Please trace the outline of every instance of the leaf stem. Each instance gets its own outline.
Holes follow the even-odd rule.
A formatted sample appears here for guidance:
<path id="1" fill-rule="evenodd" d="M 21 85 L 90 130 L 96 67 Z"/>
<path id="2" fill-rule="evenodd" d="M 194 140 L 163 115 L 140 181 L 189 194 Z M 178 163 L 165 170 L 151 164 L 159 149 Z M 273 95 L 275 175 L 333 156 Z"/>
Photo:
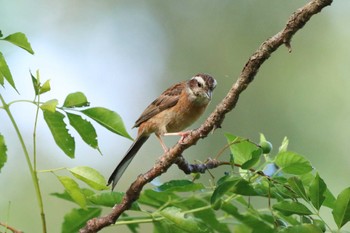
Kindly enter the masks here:
<path id="1" fill-rule="evenodd" d="M 40 95 L 37 95 L 38 98 L 36 102 L 35 100 L 36 107 L 36 111 L 34 123 L 33 134 L 33 163 L 34 171 L 37 175 L 37 143 L 36 138 L 37 126 L 39 110 L 40 106 L 39 107 L 40 99 Z"/>
<path id="2" fill-rule="evenodd" d="M 37 173 L 45 173 L 50 172 L 54 173 L 55 171 L 64 170 L 68 168 L 62 167 L 59 168 L 50 169 L 42 170 L 37 170 Z"/>
<path id="3" fill-rule="evenodd" d="M 35 102 L 31 100 L 16 100 L 12 101 L 6 104 L 9 106 L 13 105 L 11 104 L 20 103 L 31 103 L 36 105 L 36 102 Z"/>
<path id="4" fill-rule="evenodd" d="M 122 220 L 118 221 L 114 224 L 115 226 L 122 225 L 136 224 L 145 223 L 151 223 L 155 221 L 159 221 L 165 218 L 163 217 L 151 217 L 153 218 L 147 217 L 131 217 L 130 220 L 122 218 L 120 219 Z"/>
<path id="5" fill-rule="evenodd" d="M 38 178 L 37 173 L 33 167 L 28 151 L 21 133 L 15 120 L 9 108 L 9 104 L 7 104 L 1 94 L 0 95 L 0 99 L 3 106 L 2 106 L 5 111 L 10 119 L 11 122 L 16 132 L 18 138 L 20 142 L 27 164 L 28 167 L 31 175 L 33 184 L 35 189 L 38 202 L 40 211 L 42 226 L 43 233 L 46 233 L 47 231 L 45 215 L 43 201 L 41 192 Z"/>
<path id="6" fill-rule="evenodd" d="M 211 205 L 208 205 L 204 206 L 192 209 L 185 211 L 182 212 L 185 214 L 194 213 L 202 211 L 209 209 L 213 208 L 212 207 Z"/>

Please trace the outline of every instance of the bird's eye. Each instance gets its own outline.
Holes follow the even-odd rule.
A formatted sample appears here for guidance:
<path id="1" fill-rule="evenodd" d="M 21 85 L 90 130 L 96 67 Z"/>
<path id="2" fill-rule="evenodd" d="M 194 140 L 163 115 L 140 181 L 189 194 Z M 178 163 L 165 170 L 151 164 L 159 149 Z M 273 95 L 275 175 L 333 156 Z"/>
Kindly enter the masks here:
<path id="1" fill-rule="evenodd" d="M 203 87 L 202 83 L 198 82 L 197 85 L 198 87 L 202 88 Z"/>

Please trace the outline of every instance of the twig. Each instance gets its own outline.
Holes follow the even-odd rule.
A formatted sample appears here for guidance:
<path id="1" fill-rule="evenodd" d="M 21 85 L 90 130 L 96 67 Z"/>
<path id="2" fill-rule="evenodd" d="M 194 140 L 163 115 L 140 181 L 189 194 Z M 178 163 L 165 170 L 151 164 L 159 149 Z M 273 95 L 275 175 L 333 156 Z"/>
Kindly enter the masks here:
<path id="1" fill-rule="evenodd" d="M 225 161 L 220 161 L 216 159 L 214 159 L 208 158 L 206 162 L 199 164 L 189 164 L 181 154 L 176 160 L 174 163 L 177 164 L 178 168 L 183 171 L 184 171 L 185 174 L 196 173 L 205 173 L 207 170 L 215 168 L 224 165 L 228 165 L 241 168 L 242 166 L 241 164 L 233 163 Z M 250 168 L 246 170 L 265 178 L 269 181 L 270 184 L 281 185 L 286 189 L 287 189 L 291 198 L 295 198 L 296 197 L 296 193 L 291 189 L 291 187 L 285 184 L 282 184 L 278 181 L 274 179 L 260 170 L 252 169 L 254 168 Z M 270 198 L 269 196 L 269 200 L 270 202 Z"/>
<path id="2" fill-rule="evenodd" d="M 195 164 L 189 164 L 181 154 L 176 160 L 174 163 L 177 164 L 178 168 L 183 171 L 184 171 L 185 174 L 196 173 L 205 173 L 207 170 L 212 169 L 224 164 L 226 165 L 226 162 L 221 162 L 216 159 L 214 159 L 208 158 L 206 162 L 205 163 Z"/>
<path id="3" fill-rule="evenodd" d="M 0 226 L 6 227 L 4 228 L 7 229 L 13 232 L 14 233 L 23 233 L 23 231 L 17 230 L 14 228 L 4 223 L 1 223 L 0 221 Z"/>
<path id="4" fill-rule="evenodd" d="M 113 210 L 105 216 L 89 220 L 84 228 L 80 230 L 81 233 L 96 232 L 101 229 L 114 223 L 124 211 L 130 208 L 133 202 L 137 200 L 144 185 L 163 173 L 174 163 L 184 150 L 193 145 L 201 138 L 206 137 L 212 130 L 220 127 L 227 113 L 233 109 L 237 103 L 240 93 L 244 91 L 253 80 L 260 67 L 270 56 L 273 52 L 283 44 L 291 51 L 291 40 L 294 34 L 306 24 L 312 16 L 320 12 L 325 7 L 331 4 L 333 0 L 313 0 L 293 13 L 290 17 L 284 29 L 265 41 L 249 59 L 245 65 L 239 77 L 226 96 L 202 125 L 201 127 L 194 131 L 186 139 L 185 144 L 177 144 L 161 157 L 159 161 L 155 164 L 153 168 L 143 175 L 139 175 L 136 180 L 128 189 L 121 203 L 114 206 Z"/>

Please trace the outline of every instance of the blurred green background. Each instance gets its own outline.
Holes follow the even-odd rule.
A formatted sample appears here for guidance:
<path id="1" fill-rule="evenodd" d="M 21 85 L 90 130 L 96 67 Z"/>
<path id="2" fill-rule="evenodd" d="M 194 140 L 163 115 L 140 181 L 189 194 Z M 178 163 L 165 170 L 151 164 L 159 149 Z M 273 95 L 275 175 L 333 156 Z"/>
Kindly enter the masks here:
<path id="1" fill-rule="evenodd" d="M 198 126 L 225 95 L 239 75 L 248 58 L 264 40 L 281 30 L 292 13 L 309 1 L 292 0 L 270 0 L 212 1 L 206 0 L 184 1 L 155 0 L 145 1 L 68 1 L 34 1 L 15 0 L 0 1 L 1 29 L 4 35 L 20 31 L 27 35 L 35 52 L 34 57 L 2 41 L 0 47 L 12 71 L 20 96 L 8 86 L 0 89 L 1 93 L 7 101 L 18 99 L 32 99 L 34 95 L 28 70 L 40 69 L 42 80 L 51 79 L 52 92 L 43 95 L 43 100 L 57 98 L 62 104 L 66 95 L 76 91 L 84 92 L 93 106 L 105 106 L 121 114 L 129 131 L 134 137 L 137 131 L 130 129 L 144 108 L 166 88 L 176 82 L 184 80 L 199 72 L 209 73 L 217 79 L 218 85 L 211 104 L 205 115 L 193 127 Z M 254 81 L 242 95 L 235 110 L 227 115 L 221 129 L 184 153 L 189 161 L 202 160 L 215 155 L 226 142 L 223 133 L 228 132 L 258 141 L 260 131 L 273 143 L 276 152 L 284 136 L 290 139 L 290 149 L 308 157 L 335 195 L 350 185 L 349 155 L 350 123 L 350 46 L 349 13 L 350 1 L 335 1 L 331 7 L 326 8 L 312 19 L 292 40 L 292 53 L 282 46 L 261 68 Z M 0 110 L 0 132 L 4 135 L 8 148 L 8 160 L 0 175 L 0 220 L 27 232 L 40 232 L 40 220 L 30 175 L 14 131 L 6 115 Z M 69 159 L 56 147 L 47 127 L 41 117 L 38 130 L 39 169 L 48 169 L 81 165 L 91 166 L 108 177 L 131 143 L 128 139 L 119 137 L 96 125 L 100 148 L 104 156 L 88 147 L 72 132 L 76 139 L 76 160 Z M 52 173 L 39 174 L 46 208 L 49 232 L 60 232 L 63 215 L 75 206 L 47 194 L 54 192 L 62 192 L 62 187 Z M 124 175 L 117 187 L 117 191 L 124 191 L 137 175 L 148 170 L 163 151 L 153 136 L 141 150 Z M 28 104 L 15 104 L 12 109 L 26 140 L 28 148 L 32 150 L 32 136 L 35 107 Z M 174 178 L 186 178 L 175 166 L 154 182 L 164 182 Z M 227 168 L 220 168 L 212 172 L 219 178 Z M 176 138 L 167 138 L 166 142 L 169 146 L 176 142 Z M 102 232 L 113 232 L 117 229 L 111 228 Z M 209 180 L 210 176 L 206 174 L 202 179 Z M 330 217 L 328 209 L 325 214 Z"/>

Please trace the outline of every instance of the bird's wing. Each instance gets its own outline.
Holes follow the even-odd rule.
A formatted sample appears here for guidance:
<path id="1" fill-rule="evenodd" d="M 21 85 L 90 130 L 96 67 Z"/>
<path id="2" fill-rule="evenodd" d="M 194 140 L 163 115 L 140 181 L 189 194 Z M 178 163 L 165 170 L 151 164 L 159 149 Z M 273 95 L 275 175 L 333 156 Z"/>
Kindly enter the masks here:
<path id="1" fill-rule="evenodd" d="M 135 123 L 134 127 L 139 127 L 140 124 L 148 120 L 159 113 L 176 105 L 179 99 L 180 95 L 184 88 L 185 84 L 186 83 L 177 83 L 166 90 L 155 100 L 147 107 Z"/>

